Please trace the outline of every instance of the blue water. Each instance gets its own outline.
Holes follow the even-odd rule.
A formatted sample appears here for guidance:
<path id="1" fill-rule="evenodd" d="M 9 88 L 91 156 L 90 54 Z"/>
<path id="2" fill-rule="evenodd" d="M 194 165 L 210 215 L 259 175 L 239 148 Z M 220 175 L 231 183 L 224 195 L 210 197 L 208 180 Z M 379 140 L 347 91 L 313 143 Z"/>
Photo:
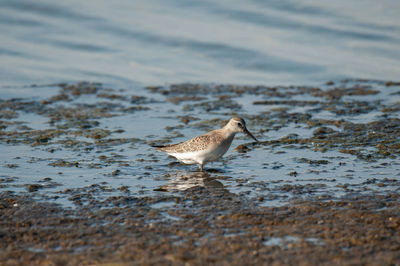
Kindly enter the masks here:
<path id="1" fill-rule="evenodd" d="M 101 82 L 118 86 L 129 87 L 187 82 L 279 85 L 318 84 L 326 81 L 347 78 L 358 78 L 388 80 L 398 80 L 400 76 L 400 20 L 398 16 L 400 1 L 395 0 L 379 1 L 262 1 L 258 0 L 238 1 L 186 1 L 180 0 L 118 1 L 95 0 L 83 1 L 17 0 L 2 0 L 0 7 L 0 86 L 16 85 L 47 84 L 54 82 L 71 82 L 83 80 Z"/>

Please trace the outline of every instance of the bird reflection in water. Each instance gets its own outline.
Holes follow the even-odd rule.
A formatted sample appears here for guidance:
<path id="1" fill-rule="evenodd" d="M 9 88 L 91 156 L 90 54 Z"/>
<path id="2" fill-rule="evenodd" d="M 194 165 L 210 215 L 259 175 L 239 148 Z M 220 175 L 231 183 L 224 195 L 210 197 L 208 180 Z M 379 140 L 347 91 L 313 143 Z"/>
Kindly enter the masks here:
<path id="1" fill-rule="evenodd" d="M 184 191 L 191 188 L 196 187 L 204 187 L 208 189 L 222 189 L 224 188 L 223 184 L 214 177 L 212 177 L 209 173 L 205 172 L 183 172 L 179 171 L 174 173 L 168 173 L 168 176 L 166 176 L 170 181 L 169 183 L 158 188 L 157 191 L 171 191 L 175 190 Z"/>

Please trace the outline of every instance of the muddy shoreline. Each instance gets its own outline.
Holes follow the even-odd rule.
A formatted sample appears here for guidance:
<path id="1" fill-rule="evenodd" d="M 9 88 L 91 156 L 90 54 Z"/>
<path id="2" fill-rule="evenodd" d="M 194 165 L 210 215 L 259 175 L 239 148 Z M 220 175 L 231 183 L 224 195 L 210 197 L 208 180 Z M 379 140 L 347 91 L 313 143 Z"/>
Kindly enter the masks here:
<path id="1" fill-rule="evenodd" d="M 213 264 L 224 265 L 263 264 L 280 265 L 284 264 L 309 265 L 397 265 L 400 261 L 400 194 L 381 196 L 374 195 L 356 196 L 331 201 L 305 200 L 293 200 L 290 204 L 279 207 L 261 207 L 224 189 L 210 187 L 195 187 L 172 197 L 144 198 L 140 199 L 127 197 L 118 199 L 109 199 L 115 207 L 104 208 L 91 204 L 73 209 L 65 209 L 53 204 L 33 200 L 28 194 L 18 195 L 2 193 L 0 199 L 1 227 L 0 262 L 4 265 L 57 265 L 102 264 L 114 263 L 118 265 L 155 264 L 172 265 L 196 265 Z"/>
<path id="2" fill-rule="evenodd" d="M 264 264 L 277 265 L 400 265 L 400 145 L 400 83 L 385 81 L 347 80 L 338 82 L 328 82 L 319 87 L 293 86 L 280 87 L 184 84 L 143 88 L 134 92 L 123 89 L 109 88 L 102 84 L 85 82 L 74 84 L 55 84 L 44 86 L 29 86 L 33 90 L 47 90 L 40 96 L 12 97 L 0 101 L 0 265 L 64 265 L 93 264 L 134 265 L 138 264 L 191 265 L 217 264 L 222 265 Z M 257 144 L 240 135 L 223 160 L 207 165 L 205 173 L 196 173 L 196 167 L 185 165 L 152 149 L 150 145 L 177 142 L 221 126 L 233 115 L 243 116 L 251 130 L 261 142 Z"/>

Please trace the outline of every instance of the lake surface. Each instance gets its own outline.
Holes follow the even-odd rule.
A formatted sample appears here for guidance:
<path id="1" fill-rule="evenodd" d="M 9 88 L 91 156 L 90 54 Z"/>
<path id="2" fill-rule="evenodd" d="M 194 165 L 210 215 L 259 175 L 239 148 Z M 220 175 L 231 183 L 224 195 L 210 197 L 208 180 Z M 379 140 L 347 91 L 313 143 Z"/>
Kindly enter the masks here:
<path id="1" fill-rule="evenodd" d="M 400 72 L 400 21 L 398 17 L 400 2 L 395 0 L 383 1 L 336 1 L 332 2 L 310 1 L 203 1 L 196 3 L 178 0 L 156 1 L 103 1 L 12 1 L 2 1 L 0 8 L 0 85 L 24 85 L 87 80 L 136 89 L 136 85 L 157 85 L 186 82 L 275 85 L 313 85 L 332 80 L 347 78 L 358 78 L 388 80 L 397 80 Z"/>

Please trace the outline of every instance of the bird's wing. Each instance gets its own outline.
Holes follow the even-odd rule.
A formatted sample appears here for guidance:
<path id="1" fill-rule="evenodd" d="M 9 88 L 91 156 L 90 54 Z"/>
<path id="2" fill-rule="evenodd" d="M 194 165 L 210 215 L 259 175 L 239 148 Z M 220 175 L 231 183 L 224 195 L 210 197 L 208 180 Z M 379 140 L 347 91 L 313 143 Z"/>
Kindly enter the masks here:
<path id="1" fill-rule="evenodd" d="M 209 146 L 220 138 L 222 138 L 223 137 L 218 134 L 210 134 L 211 132 L 208 133 L 200 136 L 199 136 L 184 142 L 162 146 L 157 146 L 158 149 L 162 151 L 168 152 L 181 153 L 186 152 L 190 152 L 207 149 Z"/>

